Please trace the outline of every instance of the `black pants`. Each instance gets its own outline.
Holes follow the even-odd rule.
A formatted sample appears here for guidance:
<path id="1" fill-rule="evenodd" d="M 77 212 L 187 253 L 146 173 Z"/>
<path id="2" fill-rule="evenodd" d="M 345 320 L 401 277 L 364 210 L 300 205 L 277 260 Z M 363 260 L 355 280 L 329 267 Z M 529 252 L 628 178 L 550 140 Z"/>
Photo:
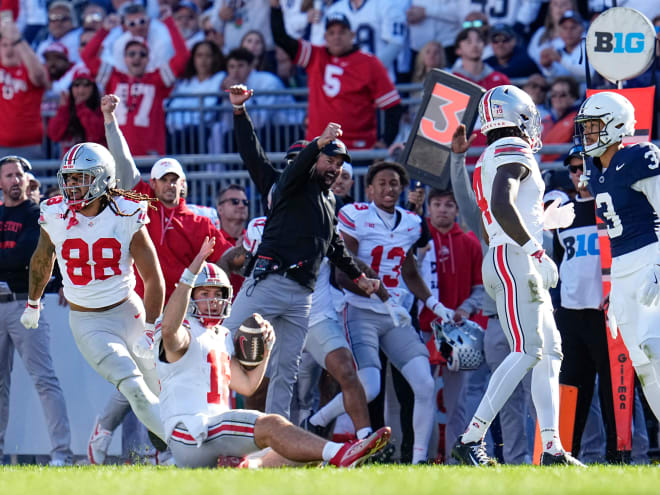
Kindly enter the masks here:
<path id="1" fill-rule="evenodd" d="M 604 311 L 593 309 L 573 310 L 560 307 L 555 314 L 555 319 L 562 338 L 563 359 L 560 374 L 560 383 L 577 387 L 578 391 L 572 451 L 575 456 L 579 455 L 582 437 L 592 399 L 596 375 L 599 375 L 599 395 L 603 420 L 606 433 L 606 459 L 611 462 L 617 458 L 617 442 L 611 379 L 611 376 Z"/>

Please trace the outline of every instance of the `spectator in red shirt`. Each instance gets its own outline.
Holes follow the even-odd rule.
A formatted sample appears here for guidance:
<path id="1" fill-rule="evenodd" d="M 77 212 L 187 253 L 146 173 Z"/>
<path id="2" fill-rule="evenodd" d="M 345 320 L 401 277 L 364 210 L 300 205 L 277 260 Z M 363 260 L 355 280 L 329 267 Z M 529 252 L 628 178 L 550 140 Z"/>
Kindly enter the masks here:
<path id="1" fill-rule="evenodd" d="M 314 46 L 309 42 L 292 38 L 286 32 L 279 0 L 271 0 L 271 25 L 275 43 L 286 51 L 295 62 L 306 70 L 308 76 L 309 96 L 309 123 L 305 138 L 311 140 L 322 134 L 329 118 L 342 123 L 342 140 L 348 148 L 357 149 L 380 147 L 391 144 L 397 134 L 402 109 L 400 96 L 390 80 L 386 69 L 376 57 L 361 51 L 353 44 L 354 34 L 347 18 L 340 13 L 326 19 L 325 46 Z M 384 143 L 378 140 L 376 109 L 385 109 L 385 128 Z"/>
<path id="2" fill-rule="evenodd" d="M 24 39 L 13 21 L 4 22 L 0 31 L 0 98 L 0 115 L 12 118 L 11 125 L 0 125 L 0 156 L 9 155 L 17 155 L 29 159 L 41 158 L 43 154 L 41 147 L 43 136 L 43 125 L 41 117 L 41 101 L 48 82 L 47 72 L 35 53 Z"/>
<path id="3" fill-rule="evenodd" d="M 165 154 L 165 125 L 164 100 L 169 95 L 176 80 L 184 71 L 189 54 L 185 42 L 170 15 L 164 22 L 170 33 L 175 51 L 174 57 L 166 64 L 161 65 L 159 69 L 151 72 L 146 72 L 148 61 L 149 48 L 145 39 L 140 37 L 133 37 L 126 43 L 124 54 L 128 72 L 124 73 L 100 60 L 99 49 L 108 32 L 105 25 L 95 35 L 82 52 L 82 58 L 96 77 L 97 82 L 104 88 L 105 92 L 117 94 L 121 101 L 116 112 L 117 121 L 128 142 L 131 152 L 136 155 Z"/>
<path id="4" fill-rule="evenodd" d="M 61 154 L 64 155 L 73 145 L 83 142 L 94 142 L 106 146 L 105 132 L 102 113 L 100 107 L 100 96 L 99 91 L 90 72 L 84 68 L 79 68 L 74 72 L 73 81 L 67 93 L 62 93 L 56 115 L 48 122 L 48 136 L 52 141 L 60 144 Z"/>
<path id="5" fill-rule="evenodd" d="M 577 114 L 579 106 L 579 83 L 571 76 L 559 76 L 551 83 L 550 90 L 550 112 L 542 121 L 543 129 L 542 138 L 543 144 L 555 144 L 572 143 L 574 131 L 574 119 Z M 542 161 L 554 161 L 559 159 L 560 155 L 542 155 Z"/>

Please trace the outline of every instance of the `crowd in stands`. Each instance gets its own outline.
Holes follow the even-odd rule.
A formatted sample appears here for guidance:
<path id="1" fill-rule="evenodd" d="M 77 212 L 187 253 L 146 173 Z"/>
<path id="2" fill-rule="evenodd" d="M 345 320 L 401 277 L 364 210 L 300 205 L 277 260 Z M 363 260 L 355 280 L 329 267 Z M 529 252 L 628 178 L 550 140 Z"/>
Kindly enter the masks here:
<path id="1" fill-rule="evenodd" d="M 348 151 L 389 147 L 406 139 L 417 105 L 404 106 L 397 84 L 421 83 L 432 69 L 442 69 L 488 89 L 504 84 L 516 84 L 531 96 L 541 114 L 544 144 L 572 144 L 573 120 L 587 88 L 582 42 L 591 20 L 610 5 L 609 0 L 510 0 L 506 2 L 466 0 L 290 0 L 199 0 L 107 0 L 71 1 L 1 0 L 0 10 L 11 11 L 13 17 L 0 16 L 0 112 L 11 124 L 0 127 L 0 155 L 18 155 L 28 159 L 59 158 L 78 143 L 93 142 L 108 146 L 101 96 L 114 93 L 120 99 L 113 114 L 133 156 L 176 154 L 222 153 L 235 150 L 236 107 L 227 96 L 230 86 L 243 85 L 255 92 L 243 105 L 266 152 L 285 151 L 297 138 L 311 140 L 320 135 L 330 120 L 340 122 Z M 452 191 L 433 191 L 428 198 L 410 197 L 420 213 L 429 212 L 430 241 L 419 261 L 426 283 L 439 300 L 461 317 L 479 320 L 482 305 L 471 290 L 480 285 L 481 250 L 476 236 L 456 221 L 461 215 Z M 187 213 L 209 217 L 208 228 L 217 233 L 224 247 L 239 244 L 248 221 L 247 192 L 238 186 L 219 191 L 214 208 L 180 205 Z M 448 370 L 444 358 L 435 356 L 452 388 L 447 444 L 453 443 L 451 427 L 462 426 L 471 414 L 468 389 L 476 383 L 463 374 Z M 655 0 L 630 0 L 626 5 L 642 10 L 660 32 L 660 4 Z M 352 202 L 353 168 L 346 167 L 333 190 L 347 203 Z M 469 247 L 470 267 L 455 263 L 453 242 Z M 428 341 L 432 311 L 425 309 L 413 315 Z M 441 287 L 472 279 L 452 301 L 445 300 Z M 530 462 L 527 445 L 506 461 Z M 183 169 L 177 175 L 176 209 L 186 181 Z M 472 146 L 483 146 L 487 143 L 477 124 Z M 650 72 L 626 83 L 631 87 L 648 82 Z M 39 182 L 33 176 L 29 187 L 38 203 Z M 570 155 L 543 155 L 544 161 L 570 160 Z M 233 273 L 231 280 L 236 295 L 244 278 Z M 596 87 L 612 87 L 611 83 L 592 73 Z M 341 84 L 338 76 L 351 70 L 358 75 Z M 308 88 L 308 98 L 284 90 Z M 159 227 L 169 205 L 158 209 Z M 284 131 L 275 138 L 268 130 L 276 127 Z M 402 458 L 412 459 L 412 445 Z M 409 95 L 421 99 L 422 88 Z"/>

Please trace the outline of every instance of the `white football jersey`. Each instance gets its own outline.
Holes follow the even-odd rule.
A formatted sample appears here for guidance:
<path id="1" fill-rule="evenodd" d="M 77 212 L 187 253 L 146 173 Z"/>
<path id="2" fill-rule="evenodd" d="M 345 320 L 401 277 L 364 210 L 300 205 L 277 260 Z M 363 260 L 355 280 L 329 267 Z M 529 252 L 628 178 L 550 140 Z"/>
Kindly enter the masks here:
<path id="1" fill-rule="evenodd" d="M 396 206 L 396 214 L 398 220 L 393 228 L 388 227 L 378 214 L 373 202 L 369 204 L 363 203 L 356 203 L 345 205 L 338 214 L 340 232 L 347 234 L 359 241 L 358 258 L 372 267 L 391 296 L 397 303 L 405 305 L 408 291 L 401 277 L 401 268 L 409 250 L 419 239 L 422 234 L 421 219 L 417 214 Z M 346 291 L 345 294 L 346 302 L 354 306 L 385 314 L 388 312 L 385 306 L 380 299 L 368 298 Z"/>
<path id="2" fill-rule="evenodd" d="M 338 307 L 335 307 L 334 303 L 341 299 L 341 293 L 330 285 L 330 277 L 331 271 L 328 258 L 324 258 L 321 263 L 317 280 L 312 296 L 312 300 L 309 321 L 309 327 L 328 318 L 337 320 L 337 311 L 341 306 L 341 301 Z M 267 217 L 257 217 L 249 222 L 243 240 L 243 248 L 254 256 L 257 251 L 262 238 Z"/>
<path id="3" fill-rule="evenodd" d="M 519 244 L 506 234 L 491 212 L 491 200 L 493 183 L 498 167 L 510 163 L 518 163 L 524 166 L 529 170 L 529 174 L 521 181 L 515 204 L 520 214 L 524 225 L 535 240 L 541 244 L 543 240 L 543 204 L 542 200 L 545 188 L 541 173 L 530 146 L 526 141 L 517 137 L 506 137 L 498 140 L 486 148 L 476 164 L 473 180 L 473 186 L 478 204 L 482 214 L 482 220 L 489 238 L 489 247 L 494 247 L 505 244 Z"/>
<path id="4" fill-rule="evenodd" d="M 63 280 L 63 291 L 67 300 L 82 307 L 97 308 L 108 306 L 118 302 L 127 297 L 135 286 L 135 276 L 133 270 L 133 260 L 129 249 L 132 238 L 138 230 L 149 222 L 146 202 L 138 202 L 121 197 L 114 198 L 120 211 L 131 216 L 116 215 L 109 206 L 95 217 L 87 217 L 78 213 L 74 216 L 77 223 L 72 222 L 73 211 L 69 211 L 61 195 L 44 201 L 40 204 L 41 212 L 39 222 L 49 236 L 55 247 L 55 251 Z"/>
<path id="5" fill-rule="evenodd" d="M 229 385 L 231 377 L 230 362 L 234 349 L 230 331 L 220 324 L 210 328 L 204 327 L 195 317 L 184 320 L 182 327 L 190 333 L 190 343 L 186 352 L 179 360 L 172 363 L 163 362 L 159 356 L 161 346 L 160 319 L 156 324 L 156 329 L 154 349 L 157 373 L 160 381 L 161 391 L 159 398 L 161 419 L 168 440 L 176 425 L 180 422 L 184 424 L 192 436 L 201 442 L 205 437 L 209 419 L 230 409 L 230 394 Z"/>
<path id="6" fill-rule="evenodd" d="M 355 43 L 361 50 L 374 55 L 380 57 L 388 43 L 405 46 L 407 39 L 407 23 L 404 2 L 399 2 L 395 0 L 367 0 L 357 9 L 352 6 L 349 0 L 340 0 L 329 8 L 325 13 L 326 18 L 334 14 L 340 13 L 346 16 L 351 25 L 351 29 L 355 34 Z M 393 66 L 385 66 L 389 73 L 393 76 Z M 322 23 L 325 27 L 325 18 Z"/>

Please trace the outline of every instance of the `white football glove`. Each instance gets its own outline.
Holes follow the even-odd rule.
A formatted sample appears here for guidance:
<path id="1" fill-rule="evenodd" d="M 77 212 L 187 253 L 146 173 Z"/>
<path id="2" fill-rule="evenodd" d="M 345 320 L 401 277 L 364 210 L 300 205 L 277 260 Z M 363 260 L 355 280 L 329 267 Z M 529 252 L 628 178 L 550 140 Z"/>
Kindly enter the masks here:
<path id="1" fill-rule="evenodd" d="M 25 310 L 20 318 L 20 321 L 26 329 L 34 329 L 38 328 L 39 321 L 40 315 L 40 310 L 41 306 L 40 301 L 36 301 L 28 299 Z"/>
<path id="2" fill-rule="evenodd" d="M 575 218 L 574 203 L 569 203 L 559 207 L 561 201 L 558 197 L 544 210 L 544 230 L 550 230 L 560 228 L 566 228 L 572 225 Z"/>
<path id="3" fill-rule="evenodd" d="M 141 337 L 133 344 L 132 349 L 133 352 L 137 357 L 145 359 L 153 358 L 154 332 L 156 326 L 152 323 L 145 323 L 145 329 Z"/>
<path id="4" fill-rule="evenodd" d="M 454 311 L 447 308 L 441 303 L 438 300 L 435 296 L 430 296 L 425 302 L 426 307 L 428 308 L 437 316 L 444 322 L 452 320 L 454 315 Z"/>
<path id="5" fill-rule="evenodd" d="M 557 267 L 553 260 L 545 254 L 545 251 L 538 242 L 533 239 L 531 239 L 521 247 L 526 253 L 532 257 L 532 264 L 540 276 L 543 288 L 547 289 L 556 287 L 559 277 Z"/>
<path id="6" fill-rule="evenodd" d="M 649 269 L 647 273 L 643 284 L 638 290 L 638 299 L 641 304 L 648 307 L 657 305 L 660 297 L 660 264 L 654 263 Z"/>
<path id="7" fill-rule="evenodd" d="M 273 326 L 268 321 L 264 320 L 264 325 L 262 331 L 262 333 L 264 340 L 265 347 L 269 353 L 270 353 L 276 341 L 276 337 Z"/>
<path id="8" fill-rule="evenodd" d="M 616 340 L 618 333 L 618 328 L 614 312 L 614 308 L 613 299 L 610 292 L 609 301 L 607 307 L 607 315 L 609 330 L 613 340 Z"/>
<path id="9" fill-rule="evenodd" d="M 403 327 L 411 325 L 411 317 L 408 311 L 402 306 L 398 304 L 391 298 L 390 298 L 384 303 L 396 328 L 397 327 Z"/>

